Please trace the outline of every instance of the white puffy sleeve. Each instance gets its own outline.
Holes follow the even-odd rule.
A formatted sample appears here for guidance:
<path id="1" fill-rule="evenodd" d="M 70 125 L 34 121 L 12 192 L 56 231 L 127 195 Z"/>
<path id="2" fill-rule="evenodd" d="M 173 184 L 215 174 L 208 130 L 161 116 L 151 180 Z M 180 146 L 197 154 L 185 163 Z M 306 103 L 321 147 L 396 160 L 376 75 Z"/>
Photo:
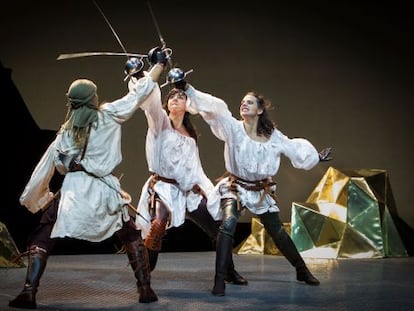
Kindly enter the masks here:
<path id="1" fill-rule="evenodd" d="M 105 111 L 111 115 L 117 122 L 121 123 L 127 121 L 134 113 L 149 97 L 149 96 L 154 89 L 159 89 L 158 84 L 152 80 L 149 76 L 145 76 L 133 82 L 130 82 L 128 86 L 129 92 L 123 97 L 112 102 L 106 103 L 101 106 L 101 110 Z"/>
<path id="2" fill-rule="evenodd" d="M 60 136 L 59 134 L 55 140 L 51 143 L 32 173 L 31 177 L 19 199 L 21 205 L 25 206 L 30 212 L 35 213 L 48 204 L 52 199 L 54 194 L 50 191 L 49 184 L 54 174 L 55 168 L 54 159 L 56 155 L 56 143 Z"/>
<path id="3" fill-rule="evenodd" d="M 171 127 L 169 118 L 167 112 L 163 109 L 162 104 L 161 91 L 160 93 L 159 87 L 152 92 L 148 98 L 144 101 L 140 107 L 144 112 L 146 116 L 149 130 L 156 136 L 164 129 L 168 127 Z"/>
<path id="4" fill-rule="evenodd" d="M 214 135 L 221 140 L 226 141 L 229 135 L 231 135 L 232 129 L 237 121 L 232 115 L 226 103 L 221 99 L 206 93 L 199 91 L 190 85 L 186 91 L 189 100 L 187 104 L 187 110 L 191 113 L 199 113 L 208 124 L 209 124 Z"/>
<path id="5" fill-rule="evenodd" d="M 275 129 L 273 135 L 276 135 L 278 139 L 282 141 L 281 145 L 283 150 L 282 153 L 289 159 L 291 163 L 294 168 L 308 170 L 312 169 L 315 165 L 319 163 L 319 156 L 318 152 L 314 146 L 307 139 L 301 138 L 289 138 L 280 132 L 279 130 Z"/>

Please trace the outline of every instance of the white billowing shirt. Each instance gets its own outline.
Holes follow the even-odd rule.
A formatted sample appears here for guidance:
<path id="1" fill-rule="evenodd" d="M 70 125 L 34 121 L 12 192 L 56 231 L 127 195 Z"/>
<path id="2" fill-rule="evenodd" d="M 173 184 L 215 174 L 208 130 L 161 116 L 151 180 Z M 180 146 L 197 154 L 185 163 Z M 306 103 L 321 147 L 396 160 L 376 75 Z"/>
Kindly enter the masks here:
<path id="1" fill-rule="evenodd" d="M 121 127 L 123 122 L 127 121 L 144 101 L 159 94 L 159 87 L 148 76 L 139 80 L 124 97 L 109 103 L 102 104 L 99 109 L 97 121 L 92 124 L 85 155 L 81 162 L 84 168 L 95 176 L 90 175 L 82 171 L 66 173 L 60 192 L 61 195 L 56 222 L 51 233 L 51 238 L 64 237 L 69 237 L 96 242 L 104 240 L 110 237 L 122 227 L 123 220 L 127 221 L 129 217 L 126 205 L 131 201 L 129 194 L 121 195 L 122 190 L 118 179 L 111 173 L 122 160 L 121 145 Z M 83 149 L 75 146 L 72 136 L 67 132 L 61 129 L 37 165 L 20 198 L 20 203 L 29 209 L 33 213 L 38 211 L 54 195 L 50 192 L 49 185 L 55 169 L 59 163 L 58 151 L 70 155 L 80 155 Z"/>
<path id="2" fill-rule="evenodd" d="M 202 200 L 202 196 L 192 191 L 193 186 L 198 185 L 207 194 L 213 190 L 214 185 L 206 175 L 202 167 L 199 154 L 199 150 L 195 140 L 191 137 L 180 134 L 172 125 L 167 113 L 162 107 L 162 100 L 152 102 L 147 101 L 141 107 L 145 112 L 148 123 L 148 129 L 146 139 L 146 156 L 149 171 L 165 178 L 174 179 L 178 184 L 173 184 L 159 180 L 153 188 L 170 212 L 171 219 L 167 229 L 171 227 L 177 227 L 183 224 L 185 220 L 186 209 L 190 212 L 194 211 Z M 143 238 L 145 238 L 151 225 L 150 222 L 149 205 L 150 201 L 149 184 L 151 178 L 150 176 L 142 188 L 138 206 L 138 211 L 140 215 L 136 217 L 136 224 L 142 231 Z"/>
<path id="3" fill-rule="evenodd" d="M 224 151 L 225 167 L 228 172 L 245 180 L 256 181 L 270 178 L 278 173 L 281 155 L 285 155 L 295 168 L 309 170 L 319 162 L 319 155 L 315 148 L 308 140 L 301 138 L 289 138 L 276 128 L 267 142 L 260 142 L 253 140 L 246 134 L 242 121 L 234 118 L 223 100 L 206 93 L 197 90 L 190 86 L 186 92 L 190 99 L 189 111 L 200 114 L 210 126 L 213 133 L 216 137 L 225 142 Z M 268 193 L 261 202 L 262 191 L 249 191 L 237 185 L 238 193 L 242 205 L 249 209 L 253 214 L 260 214 L 270 211 L 280 211 L 275 201 Z M 228 188 L 228 177 L 218 182 L 210 197 L 213 205 L 217 198 L 236 197 Z M 212 213 L 220 214 L 219 205 L 208 206 Z"/>

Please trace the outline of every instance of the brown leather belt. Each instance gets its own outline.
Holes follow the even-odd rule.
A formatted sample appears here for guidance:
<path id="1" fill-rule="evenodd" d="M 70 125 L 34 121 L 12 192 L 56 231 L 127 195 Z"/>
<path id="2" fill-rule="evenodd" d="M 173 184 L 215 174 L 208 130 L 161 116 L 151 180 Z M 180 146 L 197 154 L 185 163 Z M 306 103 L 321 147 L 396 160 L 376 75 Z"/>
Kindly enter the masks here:
<path id="1" fill-rule="evenodd" d="M 69 171 L 67 172 L 75 172 L 82 171 L 86 173 L 91 176 L 98 178 L 100 178 L 94 174 L 87 171 L 81 164 L 76 162 L 72 162 L 69 167 Z"/>
<path id="2" fill-rule="evenodd" d="M 271 180 L 271 178 L 262 180 L 252 181 L 245 180 L 239 177 L 229 173 L 230 189 L 238 197 L 238 201 L 241 201 L 238 195 L 237 190 L 236 184 L 249 191 L 263 191 L 257 206 L 259 206 L 263 200 L 266 194 L 270 195 L 277 203 L 279 201 L 275 193 L 271 189 L 271 187 L 276 185 L 277 183 Z"/>
<path id="3" fill-rule="evenodd" d="M 251 181 L 245 180 L 237 176 L 230 174 L 229 178 L 231 183 L 235 183 L 245 189 L 251 191 L 259 191 L 267 189 L 272 186 L 276 185 L 276 182 L 275 182 L 270 179 L 266 179 L 254 181 Z"/>
<path id="4" fill-rule="evenodd" d="M 149 187 L 150 188 L 152 189 L 157 181 L 162 181 L 167 183 L 174 184 L 178 185 L 178 182 L 174 179 L 163 177 L 155 173 L 152 173 L 152 177 L 150 182 Z M 194 191 L 192 192 L 200 194 L 205 197 L 207 197 L 206 196 L 205 192 L 201 189 L 199 185 L 195 184 L 197 185 L 192 186 L 194 187 L 189 191 Z"/>
<path id="5" fill-rule="evenodd" d="M 82 171 L 86 172 L 85 168 L 79 163 L 73 162 L 71 164 L 70 163 L 69 172 L 73 172 Z"/>
<path id="6" fill-rule="evenodd" d="M 172 184 L 178 184 L 178 183 L 175 179 L 171 179 L 169 178 L 163 177 L 155 173 L 152 173 L 151 183 L 152 185 L 156 183 L 157 181 L 161 181 Z"/>

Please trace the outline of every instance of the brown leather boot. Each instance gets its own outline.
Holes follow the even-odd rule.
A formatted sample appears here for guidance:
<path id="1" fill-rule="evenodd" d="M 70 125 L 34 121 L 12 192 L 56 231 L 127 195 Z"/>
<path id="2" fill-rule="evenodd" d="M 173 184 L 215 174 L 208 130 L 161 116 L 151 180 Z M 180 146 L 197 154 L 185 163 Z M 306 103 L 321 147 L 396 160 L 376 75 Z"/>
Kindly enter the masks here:
<path id="1" fill-rule="evenodd" d="M 46 266 L 48 256 L 47 251 L 35 245 L 32 245 L 28 252 L 29 257 L 27 270 L 26 279 L 23 289 L 17 297 L 9 302 L 9 307 L 28 309 L 37 309 L 36 298 L 37 288 L 38 288 L 40 279 L 43 273 Z"/>
<path id="2" fill-rule="evenodd" d="M 158 256 L 159 252 L 158 251 L 150 250 L 152 249 L 147 249 L 149 259 L 150 271 L 152 272 L 155 268 L 158 260 Z"/>
<path id="3" fill-rule="evenodd" d="M 151 287 L 150 282 L 150 269 L 147 250 L 141 240 L 137 240 L 137 241 L 125 243 L 126 252 L 133 271 L 135 276 L 137 280 L 137 287 L 139 295 L 139 303 L 150 303 L 158 300 L 157 296 Z"/>
<path id="4" fill-rule="evenodd" d="M 166 230 L 167 222 L 156 218 L 151 223 L 151 227 L 148 234 L 145 239 L 144 243 L 147 248 L 153 251 L 157 251 L 157 252 L 161 251 L 162 243 L 162 238 L 164 237 Z"/>

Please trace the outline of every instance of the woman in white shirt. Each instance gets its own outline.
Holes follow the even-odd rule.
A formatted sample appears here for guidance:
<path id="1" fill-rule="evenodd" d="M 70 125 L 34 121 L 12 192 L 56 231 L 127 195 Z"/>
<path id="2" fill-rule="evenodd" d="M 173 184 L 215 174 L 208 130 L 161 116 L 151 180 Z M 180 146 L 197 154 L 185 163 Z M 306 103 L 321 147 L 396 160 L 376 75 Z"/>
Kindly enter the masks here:
<path id="1" fill-rule="evenodd" d="M 258 216 L 277 247 L 287 259 L 296 269 L 298 281 L 303 281 L 310 285 L 319 285 L 319 281 L 311 274 L 291 238 L 285 231 L 279 216 L 279 209 L 275 192 L 277 186 L 271 179 L 279 170 L 281 154 L 285 155 L 295 168 L 309 170 L 322 160 L 330 160 L 330 148 L 323 149 L 320 154 L 308 140 L 301 138 L 289 138 L 279 131 L 269 117 L 267 112 L 270 106 L 270 102 L 266 101 L 262 96 L 254 92 L 249 92 L 243 97 L 239 109 L 241 120 L 236 119 L 232 115 L 224 101 L 211 95 L 197 90 L 190 85 L 186 85 L 186 93 L 190 100 L 189 110 L 201 114 L 205 121 L 209 124 L 214 135 L 225 143 L 224 149 L 225 167 L 227 171 L 227 176 L 220 180 L 211 196 L 211 202 L 215 201 L 215 196 L 221 199 L 220 207 L 214 206 L 210 207 L 213 214 L 222 214 L 222 221 L 217 239 L 216 260 L 216 269 L 214 287 L 212 291 L 213 295 L 225 296 L 225 286 L 224 277 L 228 261 L 228 255 L 232 250 L 233 237 L 237 221 L 243 210 L 247 208 L 250 212 Z"/>
<path id="2" fill-rule="evenodd" d="M 162 240 L 168 228 L 181 226 L 187 217 L 207 233 L 210 238 L 215 242 L 217 235 L 219 223 L 210 215 L 206 204 L 208 195 L 214 189 L 214 185 L 206 175 L 201 164 L 197 142 L 197 132 L 191 121 L 190 115 L 187 111 L 187 97 L 184 91 L 178 88 L 172 88 L 164 99 L 164 105 L 161 101 L 155 102 L 146 101 L 141 107 L 144 111 L 148 121 L 148 130 L 146 140 L 146 156 L 150 175 L 143 187 L 138 205 L 138 211 L 142 217 L 136 217 L 136 224 L 142 231 L 142 236 L 145 240 L 145 245 L 149 251 L 151 268 L 154 269 L 162 246 Z M 226 271 L 226 281 L 239 285 L 247 285 L 247 281 L 235 271 L 231 253 L 230 252 L 228 269 Z M 214 201 L 209 203 L 214 206 Z"/>
<path id="3" fill-rule="evenodd" d="M 28 245 L 28 263 L 26 279 L 23 289 L 17 297 L 8 303 L 10 307 L 36 309 L 36 295 L 40 279 L 45 269 L 47 261 L 57 238 L 69 237 L 94 242 L 100 242 L 116 234 L 125 247 L 130 264 L 135 276 L 139 295 L 139 302 L 148 303 L 159 300 L 151 287 L 148 255 L 140 234 L 133 220 L 127 211 L 131 201 L 130 195 L 122 190 L 118 179 L 111 173 L 122 160 L 121 145 L 121 128 L 123 123 L 128 120 L 145 100 L 157 95 L 158 86 L 157 82 L 164 69 L 164 60 L 160 58 L 160 63 L 155 66 L 144 76 L 142 71 L 135 74 L 139 77 L 135 84 L 129 83 L 129 92 L 123 97 L 112 102 L 99 104 L 96 84 L 87 79 L 78 79 L 72 82 L 67 92 L 68 104 L 68 113 L 65 122 L 37 165 L 20 198 L 20 203 L 34 213 L 44 209 L 40 223 L 30 237 Z M 60 191 L 54 196 L 48 186 L 56 169 L 65 176 Z"/>

